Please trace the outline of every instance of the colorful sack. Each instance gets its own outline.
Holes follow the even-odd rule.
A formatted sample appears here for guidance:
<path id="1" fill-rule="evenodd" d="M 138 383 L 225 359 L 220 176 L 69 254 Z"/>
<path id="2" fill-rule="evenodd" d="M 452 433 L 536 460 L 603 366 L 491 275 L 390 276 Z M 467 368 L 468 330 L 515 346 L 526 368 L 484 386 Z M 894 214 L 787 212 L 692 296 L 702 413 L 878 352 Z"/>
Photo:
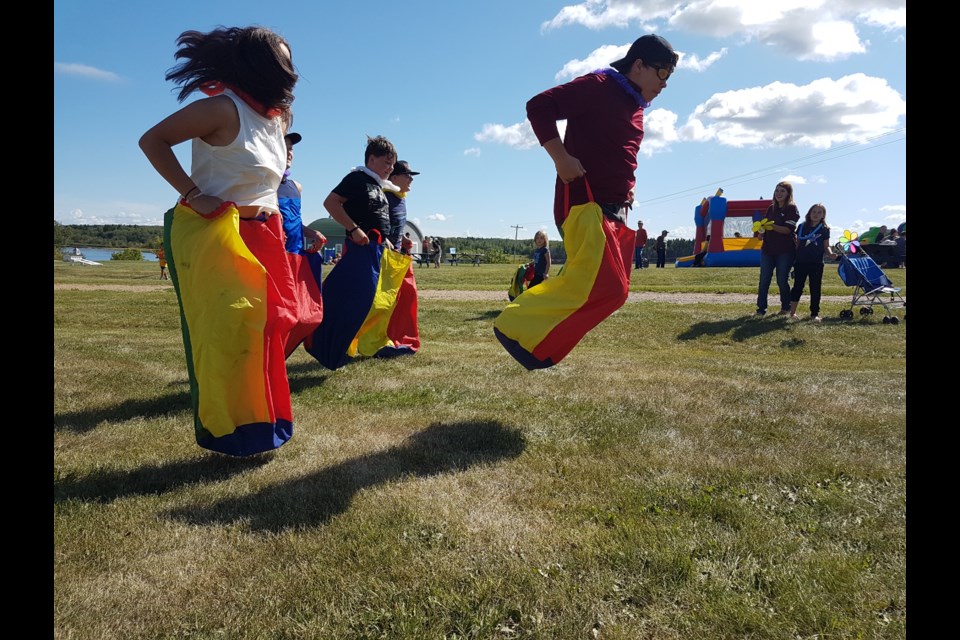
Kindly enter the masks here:
<path id="1" fill-rule="evenodd" d="M 509 300 L 512 301 L 524 291 L 528 283 L 533 280 L 535 273 L 533 263 L 530 264 L 520 265 L 511 281 L 511 285 L 508 291 Z"/>
<path id="2" fill-rule="evenodd" d="M 360 246 L 347 239 L 342 257 L 323 283 L 324 318 L 321 324 L 304 343 L 305 349 L 325 367 L 332 370 L 338 369 L 359 356 L 389 357 L 415 353 L 420 346 L 417 312 L 417 290 L 412 268 L 412 258 L 384 248 L 377 233 L 372 230 L 370 244 Z"/>
<path id="3" fill-rule="evenodd" d="M 569 186 L 565 190 L 565 206 L 569 212 L 562 228 L 567 261 L 557 275 L 522 293 L 504 309 L 494 322 L 494 333 L 509 354 L 529 370 L 550 367 L 560 362 L 589 331 L 623 305 L 628 296 L 635 236 L 635 232 L 626 225 L 606 218 L 587 184 L 588 203 L 568 208 Z"/>
<path id="4" fill-rule="evenodd" d="M 278 448 L 293 435 L 291 399 L 285 364 L 285 346 L 299 318 L 294 277 L 284 248 L 281 216 L 275 215 L 263 220 L 241 220 L 235 203 L 225 202 L 219 209 L 204 217 L 182 202 L 166 212 L 164 222 L 164 247 L 181 312 L 181 322 L 194 414 L 195 437 L 200 447 L 235 456 L 246 456 Z M 314 318 L 321 309 L 313 308 Z"/>

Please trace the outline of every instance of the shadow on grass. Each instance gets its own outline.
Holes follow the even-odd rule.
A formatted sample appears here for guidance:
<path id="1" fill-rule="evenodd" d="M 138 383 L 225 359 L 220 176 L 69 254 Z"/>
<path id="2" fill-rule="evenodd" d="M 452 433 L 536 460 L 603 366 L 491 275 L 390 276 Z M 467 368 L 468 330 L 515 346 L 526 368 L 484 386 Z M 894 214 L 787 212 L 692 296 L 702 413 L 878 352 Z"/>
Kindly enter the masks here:
<path id="1" fill-rule="evenodd" d="M 94 472 L 87 476 L 76 479 L 68 476 L 54 480 L 54 502 L 58 503 L 70 499 L 105 503 L 128 496 L 159 494 L 171 491 L 185 485 L 223 481 L 233 476 L 262 466 L 273 458 L 275 451 L 242 459 L 212 454 L 199 459 L 148 466 L 133 470 L 113 470 Z"/>
<path id="2" fill-rule="evenodd" d="M 174 413 L 185 412 L 192 413 L 192 404 L 189 390 L 167 394 L 156 398 L 129 400 L 107 407 L 74 412 L 54 413 L 54 431 L 71 431 L 79 433 L 90 431 L 103 422 L 123 422 L 136 418 L 153 418 Z"/>
<path id="3" fill-rule="evenodd" d="M 489 310 L 469 318 L 464 319 L 470 321 L 485 321 L 495 319 L 500 315 L 502 309 L 496 309 L 492 310 Z"/>
<path id="4" fill-rule="evenodd" d="M 310 362 L 287 363 L 287 372 L 291 393 L 296 393 L 308 388 L 319 386 L 325 383 L 332 372 L 316 361 Z"/>
<path id="5" fill-rule="evenodd" d="M 689 329 L 679 334 L 677 339 L 684 340 L 694 340 L 705 335 L 718 335 L 730 332 L 730 338 L 736 341 L 743 341 L 775 331 L 783 330 L 788 324 L 785 316 L 779 316 L 771 318 L 759 317 L 751 315 L 739 318 L 697 323 L 693 324 Z"/>
<path id="6" fill-rule="evenodd" d="M 89 432 L 103 422 L 118 423 L 137 418 L 149 419 L 181 412 L 187 412 L 186 422 L 192 425 L 192 401 L 188 386 L 188 381 L 184 380 L 170 385 L 184 388 L 184 391 L 171 393 L 156 398 L 127 400 L 111 406 L 72 412 L 54 413 L 53 420 L 54 432 L 69 431 L 79 433 Z M 291 394 L 322 385 L 331 373 L 318 363 L 298 363 L 288 367 L 288 376 Z"/>
<path id="7" fill-rule="evenodd" d="M 352 459 L 292 481 L 287 480 L 254 494 L 222 501 L 217 504 L 175 509 L 170 512 L 171 517 L 199 525 L 245 521 L 254 529 L 275 532 L 290 528 L 321 525 L 348 509 L 354 496 L 361 490 L 410 477 L 426 477 L 463 470 L 475 465 L 515 458 L 525 449 L 526 444 L 522 434 L 495 421 L 469 421 L 450 424 L 435 424 L 420 432 L 411 435 L 402 443 L 387 450 Z"/>

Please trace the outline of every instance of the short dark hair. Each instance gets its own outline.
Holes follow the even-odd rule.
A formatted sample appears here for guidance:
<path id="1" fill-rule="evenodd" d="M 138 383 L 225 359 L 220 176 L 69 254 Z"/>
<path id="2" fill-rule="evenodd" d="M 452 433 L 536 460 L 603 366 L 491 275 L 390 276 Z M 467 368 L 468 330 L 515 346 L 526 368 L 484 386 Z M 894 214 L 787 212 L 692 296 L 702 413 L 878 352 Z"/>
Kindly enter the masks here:
<path id="1" fill-rule="evenodd" d="M 397 157 L 397 153 L 395 147 L 388 139 L 383 136 L 379 136 L 372 138 L 367 135 L 367 144 L 364 158 L 365 162 L 369 162 L 370 158 L 373 156 L 381 157 L 386 156 Z"/>

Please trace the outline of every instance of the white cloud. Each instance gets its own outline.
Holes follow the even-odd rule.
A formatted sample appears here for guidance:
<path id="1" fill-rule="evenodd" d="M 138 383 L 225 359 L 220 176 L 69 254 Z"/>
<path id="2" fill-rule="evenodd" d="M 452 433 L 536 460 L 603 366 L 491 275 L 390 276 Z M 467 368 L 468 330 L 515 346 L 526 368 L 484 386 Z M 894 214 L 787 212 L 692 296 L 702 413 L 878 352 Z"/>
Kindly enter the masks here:
<path id="1" fill-rule="evenodd" d="M 470 148 L 466 148 L 463 152 L 465 156 L 477 156 L 481 155 L 481 149 L 474 147 Z"/>
<path id="2" fill-rule="evenodd" d="M 629 49 L 630 43 L 623 45 L 604 45 L 594 50 L 583 60 L 575 59 L 567 62 L 555 76 L 557 80 L 562 80 L 575 78 L 595 70 L 608 67 L 610 63 L 623 57 Z"/>
<path id="3" fill-rule="evenodd" d="M 115 82 L 121 81 L 120 76 L 112 72 L 106 71 L 82 64 L 74 63 L 63 63 L 55 62 L 54 67 L 55 73 L 65 75 L 75 76 L 104 81 Z"/>
<path id="4" fill-rule="evenodd" d="M 681 56 L 677 66 L 678 69 L 688 69 L 694 71 L 701 72 L 705 71 L 711 66 L 727 54 L 728 49 L 723 47 L 720 51 L 712 52 L 702 59 L 694 54 L 685 54 L 678 52 Z"/>
<path id="5" fill-rule="evenodd" d="M 499 124 L 484 124 L 481 131 L 473 137 L 480 142 L 494 142 L 521 149 L 527 149 L 537 146 L 538 142 L 528 120 L 524 120 L 523 122 L 507 126 Z"/>
<path id="6" fill-rule="evenodd" d="M 697 107 L 679 131 L 679 138 L 686 141 L 715 141 L 730 147 L 774 147 L 791 145 L 827 148 L 837 144 L 863 142 L 901 127 L 906 113 L 906 102 L 884 79 L 854 74 L 837 79 L 822 78 L 803 86 L 777 82 L 764 86 L 715 94 Z"/>
<path id="7" fill-rule="evenodd" d="M 641 2 L 626 0 L 587 0 L 583 3 L 563 7 L 558 14 L 541 25 L 541 30 L 546 31 L 570 25 L 580 25 L 595 30 L 611 27 L 626 27 L 636 23 L 643 25 L 652 21 L 669 17 L 680 3 L 673 0 L 648 0 Z"/>
<path id="8" fill-rule="evenodd" d="M 146 226 L 163 226 L 162 214 L 158 217 L 123 211 L 106 215 L 87 214 L 81 209 L 73 209 L 66 213 L 54 213 L 54 219 L 65 225 L 93 225 L 116 224 Z"/>
<path id="9" fill-rule="evenodd" d="M 663 151 L 672 143 L 678 141 L 679 137 L 676 126 L 678 115 L 666 109 L 655 109 L 644 113 L 644 134 L 642 143 L 639 150 L 641 154 L 649 156 L 658 151 Z"/>
<path id="10" fill-rule="evenodd" d="M 442 214 L 432 214 L 427 216 L 427 220 L 434 221 L 438 221 L 442 222 L 447 220 L 446 216 Z"/>
<path id="11" fill-rule="evenodd" d="M 832 60 L 866 52 L 866 45 L 857 33 L 857 25 L 880 27 L 888 31 L 906 30 L 906 0 L 749 0 L 696 0 L 689 2 L 674 0 L 586 0 L 578 4 L 565 6 L 551 19 L 542 24 L 542 31 L 577 25 L 596 30 L 611 27 L 636 27 L 647 32 L 677 29 L 718 38 L 736 38 L 742 41 L 756 40 L 802 60 Z"/>
<path id="12" fill-rule="evenodd" d="M 897 214 L 901 214 L 905 215 L 907 209 L 906 205 L 887 205 L 880 207 L 880 211 L 888 211 L 893 212 Z"/>
<path id="13" fill-rule="evenodd" d="M 604 45 L 590 52 L 585 59 L 574 59 L 566 63 L 554 77 L 559 81 L 570 79 L 580 76 L 595 70 L 607 67 L 610 63 L 623 57 L 627 54 L 632 43 L 628 43 L 621 45 Z M 677 50 L 679 58 L 677 68 L 701 72 L 705 71 L 727 53 L 727 48 L 711 53 L 704 58 L 700 58 L 694 54 L 686 54 Z"/>
<path id="14" fill-rule="evenodd" d="M 795 186 L 800 185 L 807 184 L 807 179 L 802 176 L 797 175 L 793 174 L 789 174 L 777 180 L 777 182 L 788 182 Z"/>

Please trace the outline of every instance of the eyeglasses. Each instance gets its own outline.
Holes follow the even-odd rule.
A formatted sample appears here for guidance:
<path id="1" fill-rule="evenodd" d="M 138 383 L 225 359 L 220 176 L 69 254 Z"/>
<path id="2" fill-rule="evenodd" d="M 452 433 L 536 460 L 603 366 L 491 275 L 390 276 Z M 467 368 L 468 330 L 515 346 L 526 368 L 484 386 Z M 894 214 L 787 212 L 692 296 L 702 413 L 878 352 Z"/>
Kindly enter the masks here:
<path id="1" fill-rule="evenodd" d="M 654 65 L 647 65 L 656 70 L 658 78 L 662 81 L 666 82 L 672 74 L 673 70 L 672 68 Z"/>

